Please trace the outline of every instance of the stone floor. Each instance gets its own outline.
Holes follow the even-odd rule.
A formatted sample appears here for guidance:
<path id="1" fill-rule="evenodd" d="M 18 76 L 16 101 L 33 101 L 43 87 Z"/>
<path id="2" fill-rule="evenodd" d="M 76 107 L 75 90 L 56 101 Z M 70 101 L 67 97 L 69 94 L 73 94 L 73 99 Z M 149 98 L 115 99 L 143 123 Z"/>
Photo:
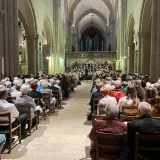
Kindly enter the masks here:
<path id="1" fill-rule="evenodd" d="M 32 136 L 27 138 L 21 142 L 23 144 L 19 144 L 13 149 L 11 154 L 6 154 L 2 155 L 2 159 L 13 160 L 13 159 L 20 160 L 86 160 L 88 156 L 85 151 L 85 147 L 88 142 L 86 137 L 89 132 L 91 128 L 91 122 L 86 121 L 86 116 L 89 111 L 89 107 L 87 104 L 89 101 L 89 93 L 91 84 L 84 83 L 76 88 L 74 94 L 73 92 L 69 100 L 63 102 L 63 109 L 56 112 L 55 114 L 48 117 L 46 121 L 42 122 L 39 126 L 38 130 L 33 132 Z"/>

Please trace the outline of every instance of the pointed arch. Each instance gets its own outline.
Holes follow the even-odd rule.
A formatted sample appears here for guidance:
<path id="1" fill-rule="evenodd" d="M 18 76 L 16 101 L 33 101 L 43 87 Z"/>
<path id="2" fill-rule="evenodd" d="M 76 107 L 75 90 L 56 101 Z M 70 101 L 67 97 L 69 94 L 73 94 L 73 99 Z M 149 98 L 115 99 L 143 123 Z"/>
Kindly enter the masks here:
<path id="1" fill-rule="evenodd" d="M 94 9 L 89 9 L 91 10 L 88 10 L 80 15 L 78 19 L 76 20 L 75 25 L 76 27 L 82 19 L 86 16 L 91 13 L 95 14 L 101 18 L 106 25 L 107 23 L 107 19 L 98 11 Z"/>
<path id="2" fill-rule="evenodd" d="M 75 10 L 82 0 L 75 0 L 73 3 L 69 12 L 69 22 L 72 22 L 73 20 L 73 14 Z M 112 4 L 110 0 L 102 0 L 104 3 L 108 8 L 110 12 L 110 16 L 112 21 L 114 21 L 115 17 L 114 19 L 114 12 Z"/>

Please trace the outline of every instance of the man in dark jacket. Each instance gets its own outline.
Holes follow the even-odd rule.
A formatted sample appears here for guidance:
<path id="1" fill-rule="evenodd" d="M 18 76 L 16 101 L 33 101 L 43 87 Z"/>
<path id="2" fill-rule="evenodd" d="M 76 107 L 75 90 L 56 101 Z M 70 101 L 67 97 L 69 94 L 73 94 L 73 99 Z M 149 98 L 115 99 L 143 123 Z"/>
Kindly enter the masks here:
<path id="1" fill-rule="evenodd" d="M 103 84 L 102 82 L 98 82 L 97 81 L 96 86 L 97 91 L 93 93 L 89 104 L 90 104 L 91 108 L 91 112 L 88 116 L 87 118 L 88 120 L 92 120 L 92 115 L 94 110 L 93 106 L 94 107 L 93 105 L 94 101 L 93 103 L 94 98 L 103 98 L 103 96 L 100 92 L 100 88 L 104 85 Z M 96 108 L 95 109 L 96 111 Z"/>
<path id="2" fill-rule="evenodd" d="M 133 158 L 134 154 L 135 148 L 135 136 L 136 132 L 141 134 L 154 135 L 160 135 L 160 124 L 159 120 L 156 120 L 152 118 L 150 114 L 151 114 L 151 106 L 149 103 L 145 102 L 141 102 L 138 107 L 138 109 L 140 117 L 138 120 L 133 120 L 135 121 L 128 122 L 128 145 L 131 150 L 131 154 Z M 142 156 L 147 158 L 147 160 L 159 160 L 160 158 L 160 154 L 155 152 L 153 153 L 147 152 L 143 152 L 139 154 L 143 155 Z M 141 141 L 142 146 L 144 143 L 144 147 L 152 147 L 152 146 L 156 147 L 160 147 L 160 143 L 159 141 L 156 143 L 152 141 L 148 142 L 150 143 L 142 142 Z"/>

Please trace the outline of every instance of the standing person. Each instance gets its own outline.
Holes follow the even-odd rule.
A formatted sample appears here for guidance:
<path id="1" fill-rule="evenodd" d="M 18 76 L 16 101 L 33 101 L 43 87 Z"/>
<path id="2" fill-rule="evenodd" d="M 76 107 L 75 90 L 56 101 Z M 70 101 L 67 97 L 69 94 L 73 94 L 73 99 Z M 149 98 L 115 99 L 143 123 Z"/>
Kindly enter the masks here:
<path id="1" fill-rule="evenodd" d="M 68 84 L 66 80 L 66 76 L 64 75 L 62 75 L 62 79 L 60 83 L 60 87 L 61 85 L 62 91 L 63 99 L 69 98 Z"/>

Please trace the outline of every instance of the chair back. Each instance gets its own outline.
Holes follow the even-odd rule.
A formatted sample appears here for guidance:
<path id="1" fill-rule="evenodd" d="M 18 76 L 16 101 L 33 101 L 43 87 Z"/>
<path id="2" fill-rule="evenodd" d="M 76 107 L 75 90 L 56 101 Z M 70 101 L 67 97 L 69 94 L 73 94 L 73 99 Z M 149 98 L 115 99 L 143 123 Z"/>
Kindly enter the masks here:
<path id="1" fill-rule="evenodd" d="M 15 104 L 16 107 L 20 114 L 20 115 L 25 114 L 27 114 L 27 119 L 31 119 L 31 109 L 32 105 L 27 103 L 22 103 L 18 104 Z"/>
<path id="2" fill-rule="evenodd" d="M 160 152 L 160 135 L 147 135 L 136 133 L 135 142 L 135 160 L 138 160 L 139 156 L 140 156 L 144 157 L 143 156 L 148 159 L 146 156 L 148 156 L 145 154 L 149 154 L 153 156 L 155 153 L 155 151 L 158 155 Z M 145 155 L 140 155 L 143 154 Z"/>
<path id="3" fill-rule="evenodd" d="M 39 105 L 40 98 L 33 98 L 35 103 L 37 104 L 35 105 Z"/>
<path id="4" fill-rule="evenodd" d="M 97 109 L 99 101 L 100 100 L 103 98 L 93 98 L 93 113 L 97 112 Z"/>
<path id="5" fill-rule="evenodd" d="M 58 101 L 59 99 L 59 91 L 57 90 L 52 90 L 53 97 L 55 97 Z"/>
<path id="6" fill-rule="evenodd" d="M 94 126 L 96 120 L 102 120 L 106 118 L 106 115 L 96 115 L 92 114 L 92 126 Z"/>
<path id="7" fill-rule="evenodd" d="M 96 132 L 96 160 L 99 160 L 100 158 L 104 158 L 104 157 L 101 156 L 105 154 L 105 159 L 113 160 L 117 160 L 120 159 L 120 158 L 122 147 L 124 147 L 126 142 L 126 134 L 120 134 L 106 133 Z"/>
<path id="8" fill-rule="evenodd" d="M 129 106 L 122 106 L 122 114 L 127 115 L 138 115 L 138 106 L 131 105 Z"/>
<path id="9" fill-rule="evenodd" d="M 137 120 L 139 117 L 140 116 L 129 116 L 121 114 L 120 115 L 120 119 L 122 122 L 127 121 Z"/>
<path id="10" fill-rule="evenodd" d="M 0 122 L 0 126 L 6 124 L 4 125 L 9 126 L 10 130 L 12 127 L 11 123 L 12 125 L 11 118 L 11 113 L 9 112 L 3 112 L 5 113 L 0 113 L 0 120 L 1 118 Z"/>
<path id="11" fill-rule="evenodd" d="M 41 93 L 42 95 L 43 101 L 44 101 L 46 106 L 50 106 L 50 93 Z"/>

